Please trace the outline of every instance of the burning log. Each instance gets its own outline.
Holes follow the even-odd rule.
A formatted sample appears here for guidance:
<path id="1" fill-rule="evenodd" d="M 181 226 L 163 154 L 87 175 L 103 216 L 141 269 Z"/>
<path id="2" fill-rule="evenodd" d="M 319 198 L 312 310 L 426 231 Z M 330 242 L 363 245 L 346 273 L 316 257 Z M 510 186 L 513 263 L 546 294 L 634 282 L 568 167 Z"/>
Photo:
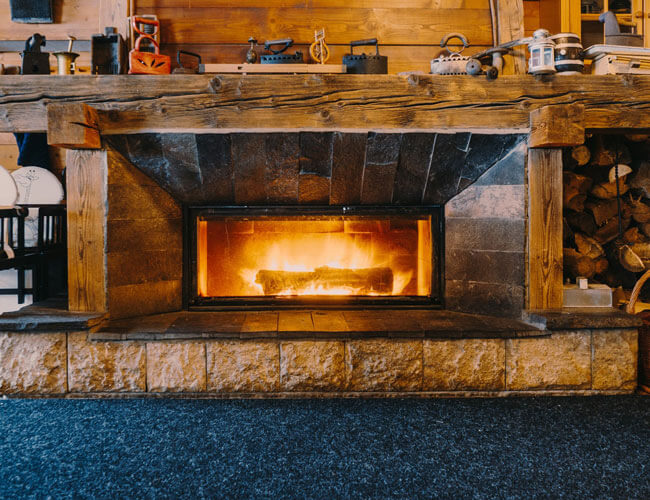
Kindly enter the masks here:
<path id="1" fill-rule="evenodd" d="M 328 289 L 337 288 L 343 288 L 356 290 L 358 294 L 378 293 L 383 294 L 391 294 L 393 287 L 393 271 L 387 267 L 382 267 L 362 269 L 341 269 L 324 266 L 317 268 L 311 272 L 299 272 L 276 270 L 261 270 L 257 272 L 255 282 L 262 285 L 265 295 L 277 295 L 288 291 L 297 293 L 301 290 L 316 288 Z"/>

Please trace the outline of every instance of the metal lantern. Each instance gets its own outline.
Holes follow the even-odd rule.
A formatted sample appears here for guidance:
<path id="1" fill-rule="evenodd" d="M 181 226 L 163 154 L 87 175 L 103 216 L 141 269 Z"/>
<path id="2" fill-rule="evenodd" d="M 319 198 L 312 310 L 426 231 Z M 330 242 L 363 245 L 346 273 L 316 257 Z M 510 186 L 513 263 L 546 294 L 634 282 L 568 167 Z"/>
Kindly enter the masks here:
<path id="1" fill-rule="evenodd" d="M 532 41 L 528 46 L 530 55 L 528 72 L 535 75 L 546 74 L 551 74 L 556 72 L 554 60 L 555 58 L 554 54 L 555 42 L 551 40 L 549 31 L 544 29 L 539 29 L 534 32 Z"/>

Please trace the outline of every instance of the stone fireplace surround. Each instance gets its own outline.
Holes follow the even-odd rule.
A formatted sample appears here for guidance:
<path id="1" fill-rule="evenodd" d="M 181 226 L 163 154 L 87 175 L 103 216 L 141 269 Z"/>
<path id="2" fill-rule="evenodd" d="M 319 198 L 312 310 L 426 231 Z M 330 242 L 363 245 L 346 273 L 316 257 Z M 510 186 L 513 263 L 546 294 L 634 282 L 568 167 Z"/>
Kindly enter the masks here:
<path id="1" fill-rule="evenodd" d="M 81 265 L 71 272 L 70 309 L 93 312 L 64 315 L 42 306 L 0 320 L 0 394 L 135 395 L 169 393 L 213 396 L 432 395 L 562 394 L 625 393 L 636 388 L 636 320 L 607 310 L 571 316 L 561 312 L 539 316 L 527 312 L 528 181 L 526 137 L 509 134 L 431 133 L 290 133 L 269 143 L 267 134 L 235 134 L 150 133 L 106 136 L 103 151 L 72 151 L 68 158 L 68 196 L 71 258 L 80 257 Z M 169 333 L 159 327 L 178 320 L 182 303 L 182 269 L 177 268 L 182 254 L 182 205 L 192 199 L 202 203 L 275 204 L 274 196 L 292 195 L 291 202 L 322 204 L 337 191 L 337 145 L 347 141 L 364 143 L 362 169 L 383 180 L 371 186 L 363 174 L 358 188 L 341 196 L 360 196 L 350 203 L 421 203 L 429 195 L 445 206 L 445 303 L 448 311 L 498 313 L 513 319 L 485 321 L 482 327 L 452 330 L 459 317 L 444 311 L 435 330 L 424 328 L 418 331 L 378 330 L 372 335 L 321 331 L 249 335 L 241 331 L 216 335 Z M 105 325 L 133 324 L 140 314 L 150 326 L 122 333 Z M 449 156 L 431 176 L 432 155 L 439 145 Z M 249 148 L 237 146 L 252 139 L 265 161 L 245 156 Z M 231 167 L 233 184 L 224 191 L 223 172 L 214 162 Z M 487 162 L 475 160 L 491 148 Z M 500 321 L 510 321 L 509 327 L 494 327 Z M 260 184 L 260 167 L 268 170 Z M 224 199 L 200 198 L 208 193 Z M 280 181 L 291 179 L 288 190 Z M 91 265 L 98 257 L 104 265 Z"/>

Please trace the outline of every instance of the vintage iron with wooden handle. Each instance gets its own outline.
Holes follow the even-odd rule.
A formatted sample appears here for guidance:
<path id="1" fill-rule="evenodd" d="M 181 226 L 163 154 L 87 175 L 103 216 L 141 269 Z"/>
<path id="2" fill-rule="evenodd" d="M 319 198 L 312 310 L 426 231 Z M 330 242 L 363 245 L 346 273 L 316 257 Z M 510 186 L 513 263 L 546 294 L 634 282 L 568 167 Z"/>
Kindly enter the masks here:
<path id="1" fill-rule="evenodd" d="M 342 60 L 343 64 L 347 69 L 347 73 L 352 74 L 388 74 L 387 57 L 379 54 L 377 38 L 372 39 L 360 40 L 350 42 L 350 53 L 345 55 Z M 360 46 L 375 46 L 376 51 L 375 54 L 353 54 L 353 48 Z"/>
<path id="2" fill-rule="evenodd" d="M 264 45 L 265 50 L 269 51 L 273 54 L 266 54 L 261 56 L 260 60 L 261 64 L 298 64 L 303 63 L 303 56 L 301 52 L 297 51 L 293 54 L 285 54 L 284 52 L 293 45 L 293 39 L 289 38 L 276 40 L 266 41 Z M 278 49 L 274 49 L 273 46 L 283 46 Z"/>

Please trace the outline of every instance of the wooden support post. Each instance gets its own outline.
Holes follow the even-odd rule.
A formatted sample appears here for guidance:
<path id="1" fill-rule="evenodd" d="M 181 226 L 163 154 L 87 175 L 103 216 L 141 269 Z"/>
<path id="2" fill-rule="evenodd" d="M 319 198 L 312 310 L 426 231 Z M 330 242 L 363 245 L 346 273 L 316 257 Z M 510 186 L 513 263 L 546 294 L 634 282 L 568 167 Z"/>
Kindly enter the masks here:
<path id="1" fill-rule="evenodd" d="M 584 116 L 584 106 L 580 104 L 545 106 L 531 111 L 530 116 L 531 131 L 529 138 L 529 148 L 541 148 L 575 146 L 583 144 L 585 139 Z"/>
<path id="2" fill-rule="evenodd" d="M 562 154 L 560 149 L 530 149 L 528 159 L 529 215 L 529 281 L 529 309 L 552 309 L 561 308 L 563 304 L 563 258 L 562 235 Z"/>
<path id="3" fill-rule="evenodd" d="M 500 44 L 525 37 L 524 36 L 524 13 L 523 0 L 496 0 L 497 12 L 498 38 L 497 43 Z M 505 57 L 504 74 L 526 74 L 527 70 L 526 66 L 525 49 L 521 47 L 514 48 L 511 55 Z"/>
<path id="4" fill-rule="evenodd" d="M 68 278 L 69 310 L 78 312 L 87 311 L 106 312 L 111 319 L 179 310 L 182 304 L 182 214 L 180 205 L 166 192 L 116 151 L 109 147 L 102 150 L 71 150 L 67 152 L 68 260 Z"/>
<path id="5" fill-rule="evenodd" d="M 70 312 L 103 312 L 107 311 L 106 276 L 105 229 L 107 210 L 107 151 L 93 151 L 71 150 L 67 152 L 66 165 L 68 236 L 68 291 Z"/>
<path id="6" fill-rule="evenodd" d="M 101 149 L 101 141 L 97 111 L 86 103 L 52 103 L 47 106 L 47 123 L 48 145 L 76 149 Z"/>

